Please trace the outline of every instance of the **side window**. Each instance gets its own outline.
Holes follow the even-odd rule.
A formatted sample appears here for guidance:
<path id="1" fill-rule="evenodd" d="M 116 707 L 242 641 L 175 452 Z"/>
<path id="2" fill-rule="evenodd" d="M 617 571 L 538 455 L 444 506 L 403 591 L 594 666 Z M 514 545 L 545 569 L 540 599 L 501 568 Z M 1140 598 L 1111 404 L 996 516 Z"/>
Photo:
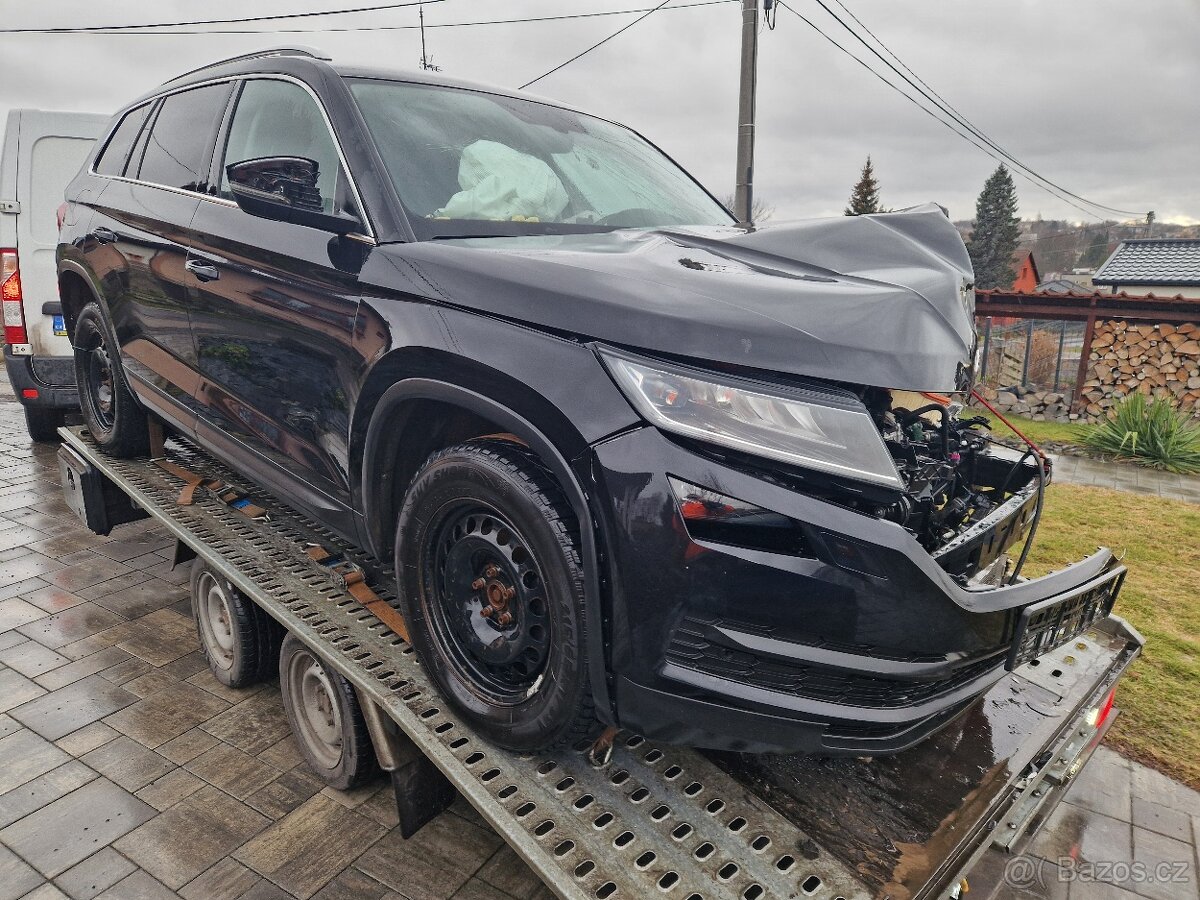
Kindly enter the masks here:
<path id="1" fill-rule="evenodd" d="M 138 176 L 140 180 L 166 186 L 198 191 L 204 189 L 207 178 L 210 137 L 215 130 L 228 98 L 232 85 L 225 83 L 202 87 L 167 96 L 151 127 Z"/>
<path id="2" fill-rule="evenodd" d="M 338 212 L 339 188 L 343 179 L 338 153 L 324 116 L 313 97 L 304 89 L 294 83 L 272 79 L 256 79 L 247 82 L 238 101 L 230 127 L 221 169 L 221 196 L 232 200 L 226 168 L 232 164 L 265 157 L 294 156 L 315 160 L 319 166 L 318 186 L 324 213 Z"/>
<path id="3" fill-rule="evenodd" d="M 96 171 L 101 174 L 119 176 L 124 173 L 127 159 L 153 104 L 147 103 L 128 112 L 114 131 L 109 141 L 98 158 L 95 167 Z"/>

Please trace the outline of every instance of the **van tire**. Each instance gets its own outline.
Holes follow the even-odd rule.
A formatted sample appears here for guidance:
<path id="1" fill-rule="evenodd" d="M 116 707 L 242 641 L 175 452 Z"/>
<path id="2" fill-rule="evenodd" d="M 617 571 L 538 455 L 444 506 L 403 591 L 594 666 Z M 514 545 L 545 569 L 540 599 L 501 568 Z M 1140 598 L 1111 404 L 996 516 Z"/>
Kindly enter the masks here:
<path id="1" fill-rule="evenodd" d="M 27 429 L 30 437 L 36 443 L 52 443 L 58 441 L 57 429 L 65 423 L 65 413 L 62 409 L 25 406 L 24 411 Z"/>
<path id="2" fill-rule="evenodd" d="M 94 301 L 87 304 L 78 315 L 74 330 L 74 350 L 75 368 L 83 420 L 92 437 L 106 453 L 119 458 L 143 456 L 149 453 L 148 417 L 130 391 L 121 365 L 119 345 L 107 316 L 100 304 Z"/>

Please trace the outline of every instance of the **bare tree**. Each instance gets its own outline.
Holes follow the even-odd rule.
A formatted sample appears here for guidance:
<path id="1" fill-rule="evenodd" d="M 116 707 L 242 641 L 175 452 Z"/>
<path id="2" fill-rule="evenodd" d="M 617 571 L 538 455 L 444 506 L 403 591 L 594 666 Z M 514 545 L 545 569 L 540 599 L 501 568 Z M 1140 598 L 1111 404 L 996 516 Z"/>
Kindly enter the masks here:
<path id="1" fill-rule="evenodd" d="M 751 214 L 751 221 L 756 224 L 760 224 L 769 220 L 773 215 L 776 208 L 758 197 L 753 198 Z M 734 195 L 729 194 L 722 197 L 722 204 L 729 210 L 733 211 L 734 201 Z"/>

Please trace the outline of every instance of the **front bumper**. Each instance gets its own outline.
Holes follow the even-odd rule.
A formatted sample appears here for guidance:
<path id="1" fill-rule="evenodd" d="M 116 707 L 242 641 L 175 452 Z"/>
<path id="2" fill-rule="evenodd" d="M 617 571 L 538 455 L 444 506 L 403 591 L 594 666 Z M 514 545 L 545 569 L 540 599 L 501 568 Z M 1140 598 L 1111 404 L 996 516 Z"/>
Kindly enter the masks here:
<path id="1" fill-rule="evenodd" d="M 1046 577 L 997 588 L 964 586 L 951 577 L 903 527 L 803 494 L 675 442 L 653 428 L 643 428 L 595 445 L 591 471 L 609 559 L 611 609 L 605 635 L 619 724 L 654 739 L 746 752 L 886 754 L 914 745 L 948 722 L 1004 676 L 1024 608 L 1119 576 L 1119 564 L 1107 549 Z M 795 553 L 693 540 L 679 511 L 668 475 L 791 518 L 799 531 Z M 1020 502 L 1009 517 L 982 530 L 974 540 L 985 547 L 1018 537 L 1012 523 L 1026 513 Z M 1102 614 L 1112 603 L 1099 597 Z"/>
<path id="2" fill-rule="evenodd" d="M 19 401 L 26 406 L 61 409 L 78 409 L 79 402 L 74 370 L 74 360 L 70 357 L 38 357 L 13 355 L 6 344 L 5 349 L 5 364 L 10 383 Z M 27 390 L 37 390 L 36 397 L 25 396 Z"/>

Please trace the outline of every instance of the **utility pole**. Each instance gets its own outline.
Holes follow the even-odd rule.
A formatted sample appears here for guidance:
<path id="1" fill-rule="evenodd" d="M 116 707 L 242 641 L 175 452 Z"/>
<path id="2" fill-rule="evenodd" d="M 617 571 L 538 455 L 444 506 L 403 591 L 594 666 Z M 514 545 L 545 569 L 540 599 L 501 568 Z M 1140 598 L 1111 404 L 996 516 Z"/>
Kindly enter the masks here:
<path id="1" fill-rule="evenodd" d="M 736 181 L 734 207 L 734 212 L 739 222 L 745 225 L 752 224 L 754 144 L 755 131 L 757 58 L 759 22 L 759 0 L 742 0 L 742 28 Z"/>
<path id="2" fill-rule="evenodd" d="M 423 2 L 419 7 L 420 32 L 422 52 L 420 65 L 423 70 L 440 71 L 440 67 L 434 64 L 431 58 L 427 56 L 425 34 L 423 11 Z"/>

